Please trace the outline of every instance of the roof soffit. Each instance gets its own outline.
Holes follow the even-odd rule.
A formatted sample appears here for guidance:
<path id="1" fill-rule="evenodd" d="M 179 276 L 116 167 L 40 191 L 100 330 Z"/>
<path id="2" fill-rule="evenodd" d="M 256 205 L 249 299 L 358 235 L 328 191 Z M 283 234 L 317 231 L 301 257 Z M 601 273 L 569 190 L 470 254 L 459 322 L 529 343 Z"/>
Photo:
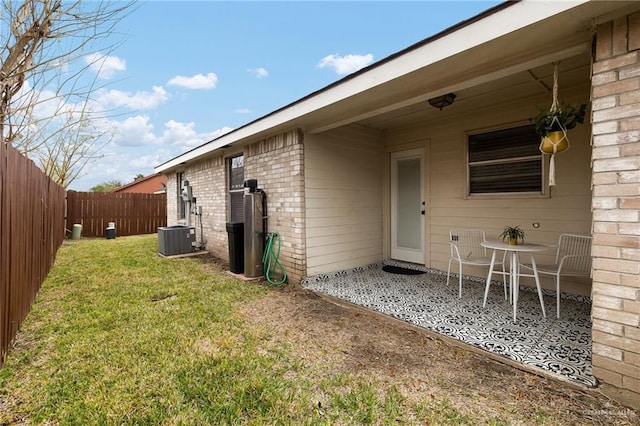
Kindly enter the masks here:
<path id="1" fill-rule="evenodd" d="M 494 81 L 547 64 L 580 54 L 588 54 L 591 43 L 589 32 L 584 32 L 577 36 L 563 39 L 562 43 L 555 42 L 545 46 L 538 45 L 526 49 L 512 50 L 505 47 L 512 43 L 499 44 L 493 49 L 480 49 L 476 52 L 465 52 L 434 65 L 406 75 L 383 87 L 372 88 L 353 97 L 334 104 L 327 108 L 324 115 L 319 112 L 305 121 L 305 130 L 314 133 L 320 132 L 379 114 L 423 102 L 434 96 L 465 89 L 488 82 Z"/>
<path id="2" fill-rule="evenodd" d="M 209 153 L 227 145 L 257 139 L 284 129 L 300 127 L 308 131 L 321 131 L 385 111 L 423 101 L 434 95 L 480 83 L 485 79 L 492 79 L 576 54 L 589 48 L 594 16 L 600 16 L 614 9 L 609 2 L 579 1 L 575 2 L 521 2 L 475 22 L 466 27 L 395 57 L 361 73 L 304 98 L 217 139 L 194 149 L 157 167 L 156 171 L 165 171 L 184 162 L 204 157 Z M 626 7 L 631 2 L 619 2 Z"/>

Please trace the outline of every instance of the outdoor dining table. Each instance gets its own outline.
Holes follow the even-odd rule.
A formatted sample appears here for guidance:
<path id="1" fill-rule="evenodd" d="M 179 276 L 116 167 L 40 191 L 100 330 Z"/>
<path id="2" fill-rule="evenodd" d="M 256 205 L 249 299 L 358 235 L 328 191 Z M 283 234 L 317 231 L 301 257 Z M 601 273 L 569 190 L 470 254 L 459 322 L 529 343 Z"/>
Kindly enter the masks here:
<path id="1" fill-rule="evenodd" d="M 486 306 L 489 288 L 494 268 L 497 251 L 504 251 L 508 253 L 510 257 L 509 266 L 509 280 L 510 290 L 513 307 L 513 321 L 516 322 L 517 314 L 517 307 L 519 288 L 519 279 L 521 276 L 534 277 L 543 315 L 546 319 L 546 315 L 540 283 L 534 253 L 547 251 L 550 247 L 542 244 L 531 243 L 512 245 L 502 241 L 492 240 L 481 242 L 482 247 L 493 250 L 484 296 L 483 307 Z M 520 264 L 519 257 L 520 253 L 529 253 L 533 272 L 533 275 L 520 273 Z"/>

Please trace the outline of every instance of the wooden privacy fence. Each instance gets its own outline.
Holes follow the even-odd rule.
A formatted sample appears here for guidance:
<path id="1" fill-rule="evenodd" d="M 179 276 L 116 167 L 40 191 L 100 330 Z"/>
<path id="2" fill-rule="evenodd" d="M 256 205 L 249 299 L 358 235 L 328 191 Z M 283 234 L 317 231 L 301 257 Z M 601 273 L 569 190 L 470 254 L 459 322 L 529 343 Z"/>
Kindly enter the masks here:
<path id="1" fill-rule="evenodd" d="M 156 233 L 158 227 L 167 226 L 167 209 L 166 194 L 120 193 L 100 193 L 67 191 L 67 216 L 66 227 L 70 232 L 75 224 L 82 224 L 82 235 L 88 237 L 105 237 L 107 228 L 110 222 L 115 222 L 116 235 L 121 236 Z"/>
<path id="2" fill-rule="evenodd" d="M 5 146 L 0 133 L 0 367 L 2 367 L 5 355 L 22 322 L 28 314 L 30 307 L 54 261 L 56 253 L 64 239 L 65 189 L 53 182 L 30 160 L 21 155 L 16 149 L 9 145 Z"/>

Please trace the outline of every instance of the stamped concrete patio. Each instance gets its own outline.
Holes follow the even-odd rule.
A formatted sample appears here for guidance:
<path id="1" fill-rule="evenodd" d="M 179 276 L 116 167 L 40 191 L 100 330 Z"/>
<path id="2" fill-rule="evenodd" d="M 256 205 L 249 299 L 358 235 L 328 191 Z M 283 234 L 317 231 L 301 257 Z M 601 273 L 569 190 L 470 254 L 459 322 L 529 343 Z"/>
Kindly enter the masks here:
<path id="1" fill-rule="evenodd" d="M 448 286 L 446 273 L 396 262 L 385 262 L 364 267 L 311 277 L 301 282 L 304 288 L 368 308 L 424 328 L 526 366 L 529 370 L 587 387 L 593 387 L 598 384 L 592 374 L 591 353 L 591 304 L 587 298 L 562 294 L 560 319 L 556 319 L 555 304 L 555 293 L 545 291 L 544 300 L 548 317 L 543 317 L 536 290 L 521 286 L 517 322 L 513 322 L 512 305 L 504 299 L 502 283 L 496 281 L 490 290 L 486 308 L 482 307 L 485 281 L 475 277 L 463 277 L 462 299 L 458 299 L 458 282 L 456 274 Z M 383 265 L 403 266 L 423 273 L 415 275 L 394 274 L 383 271 Z"/>

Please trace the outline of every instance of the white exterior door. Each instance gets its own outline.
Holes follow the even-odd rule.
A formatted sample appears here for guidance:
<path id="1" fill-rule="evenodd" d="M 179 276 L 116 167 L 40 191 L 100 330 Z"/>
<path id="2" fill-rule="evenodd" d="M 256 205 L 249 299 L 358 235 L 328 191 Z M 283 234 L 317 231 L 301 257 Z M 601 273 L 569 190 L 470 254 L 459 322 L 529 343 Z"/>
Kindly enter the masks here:
<path id="1" fill-rule="evenodd" d="M 390 163 L 391 169 L 390 195 L 391 205 L 391 259 L 421 264 L 425 264 L 424 243 L 425 204 L 423 183 L 424 179 L 424 153 L 422 148 L 411 150 L 391 153 Z"/>

